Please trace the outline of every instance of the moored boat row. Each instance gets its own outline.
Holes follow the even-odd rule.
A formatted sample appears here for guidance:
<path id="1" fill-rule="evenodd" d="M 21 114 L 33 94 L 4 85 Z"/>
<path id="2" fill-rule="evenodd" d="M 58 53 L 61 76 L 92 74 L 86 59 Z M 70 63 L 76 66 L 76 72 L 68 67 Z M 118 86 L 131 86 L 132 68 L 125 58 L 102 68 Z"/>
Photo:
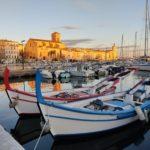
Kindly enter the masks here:
<path id="1" fill-rule="evenodd" d="M 114 93 L 116 88 L 115 85 L 116 85 L 119 78 L 114 78 L 114 80 L 112 80 L 112 77 L 107 77 L 109 78 L 104 78 L 101 82 L 93 86 L 89 87 L 85 87 L 71 90 L 55 91 L 44 93 L 44 97 L 46 101 L 55 101 L 60 103 L 63 102 L 72 101 L 85 100 L 88 98 L 97 97 L 108 94 L 109 93 Z M 35 93 L 31 93 L 20 90 L 14 89 L 10 86 L 9 81 L 9 71 L 7 67 L 4 74 L 4 81 L 6 89 L 6 92 L 9 98 L 10 102 L 10 107 L 12 107 L 16 110 L 17 114 L 21 116 L 24 115 L 38 115 L 40 114 L 40 110 L 37 104 L 37 101 Z"/>
<path id="2" fill-rule="evenodd" d="M 128 90 L 121 92 L 115 92 L 118 81 L 119 82 L 120 78 L 125 77 L 133 71 L 125 70 L 113 76 L 109 76 L 105 78 L 98 83 L 93 86 L 91 86 L 70 90 L 57 91 L 53 91 L 46 93 L 42 93 L 41 90 L 42 75 L 39 70 L 37 70 L 36 77 L 36 93 L 31 93 L 18 90 L 12 88 L 9 83 L 9 71 L 6 67 L 4 81 L 6 88 L 6 92 L 10 100 L 10 107 L 13 107 L 15 109 L 19 116 L 26 115 L 30 115 L 41 114 L 55 139 L 65 137 L 85 136 L 97 133 L 105 132 L 107 131 L 116 129 L 129 124 L 138 120 L 145 121 L 149 122 L 150 110 L 150 84 L 149 80 L 141 80 Z"/>

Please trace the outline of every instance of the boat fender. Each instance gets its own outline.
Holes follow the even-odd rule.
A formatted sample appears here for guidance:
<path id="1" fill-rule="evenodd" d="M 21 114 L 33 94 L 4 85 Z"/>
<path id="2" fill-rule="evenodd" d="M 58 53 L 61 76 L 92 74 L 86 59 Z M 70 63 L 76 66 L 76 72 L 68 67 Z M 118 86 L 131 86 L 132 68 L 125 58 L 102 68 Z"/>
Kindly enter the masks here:
<path id="1" fill-rule="evenodd" d="M 44 127 L 44 131 L 45 133 L 49 132 L 50 128 L 48 123 L 48 119 L 46 122 L 42 121 L 41 120 L 40 125 L 42 130 Z"/>
<path id="2" fill-rule="evenodd" d="M 14 101 L 9 103 L 9 107 L 11 108 L 15 108 L 15 107 L 18 103 L 17 99 L 16 101 L 15 99 Z"/>
<path id="3" fill-rule="evenodd" d="M 146 119 L 145 115 L 144 115 L 143 111 L 142 111 L 140 106 L 135 106 L 135 110 L 138 116 L 140 121 L 145 121 Z"/>
<path id="4" fill-rule="evenodd" d="M 150 116 L 150 110 L 144 109 L 144 113 L 146 120 L 146 122 L 149 122 Z"/>
<path id="5" fill-rule="evenodd" d="M 11 108 L 15 108 L 15 107 L 18 103 L 19 96 L 17 96 L 13 101 L 9 103 L 9 107 Z"/>

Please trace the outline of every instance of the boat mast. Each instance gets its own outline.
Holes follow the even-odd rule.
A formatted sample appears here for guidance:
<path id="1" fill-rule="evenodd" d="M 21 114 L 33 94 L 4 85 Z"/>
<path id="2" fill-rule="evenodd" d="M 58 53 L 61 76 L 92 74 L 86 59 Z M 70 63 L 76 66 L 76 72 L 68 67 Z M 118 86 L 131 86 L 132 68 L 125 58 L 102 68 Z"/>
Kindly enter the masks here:
<path id="1" fill-rule="evenodd" d="M 145 11 L 145 44 L 144 55 L 146 58 L 148 51 L 148 14 L 149 16 L 148 7 L 148 0 L 146 0 Z"/>
<path id="2" fill-rule="evenodd" d="M 136 58 L 137 56 L 137 32 L 135 32 L 135 43 L 134 48 L 133 57 Z"/>
<path id="3" fill-rule="evenodd" d="M 123 59 L 124 58 L 123 53 L 123 45 L 124 39 L 124 35 L 122 33 L 121 45 L 121 59 Z"/>

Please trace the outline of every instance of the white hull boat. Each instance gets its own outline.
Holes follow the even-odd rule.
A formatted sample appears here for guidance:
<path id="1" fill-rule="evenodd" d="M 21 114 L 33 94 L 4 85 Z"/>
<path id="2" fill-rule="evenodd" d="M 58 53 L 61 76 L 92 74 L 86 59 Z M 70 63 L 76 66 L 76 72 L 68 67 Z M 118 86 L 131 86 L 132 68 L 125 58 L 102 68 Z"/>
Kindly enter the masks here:
<path id="1" fill-rule="evenodd" d="M 139 70 L 142 71 L 150 71 L 150 64 L 142 64 L 138 65 L 134 65 L 131 67 Z"/>
<path id="2" fill-rule="evenodd" d="M 150 128 L 148 124 L 146 125 L 139 121 L 137 121 L 127 126 L 121 128 L 121 129 L 113 131 L 114 132 L 107 132 L 107 134 L 99 135 L 95 135 L 88 138 L 83 139 L 83 137 L 77 140 L 76 139 L 74 140 L 70 138 L 70 137 L 65 140 L 63 140 L 59 141 L 55 140 L 52 146 L 51 150 L 83 150 L 83 146 L 85 150 L 91 150 L 91 146 L 92 148 L 92 150 L 106 150 L 110 149 L 121 150 L 125 149 L 127 147 L 132 144 L 133 146 L 137 146 L 137 141 L 140 141 L 139 145 L 143 139 L 144 135 L 148 132 Z M 138 132 L 138 137 L 137 135 Z"/>
<path id="3" fill-rule="evenodd" d="M 45 78 L 49 79 L 53 78 L 52 75 L 52 74 L 49 70 L 43 69 L 41 72 L 41 73 L 44 79 Z"/>
<path id="4" fill-rule="evenodd" d="M 38 105 L 37 104 L 37 99 L 35 93 L 31 93 L 15 89 L 12 88 L 9 83 L 9 70 L 6 68 L 4 76 L 4 82 L 6 89 L 6 93 L 10 101 L 10 107 L 15 109 L 15 110 L 19 116 L 28 115 L 40 115 L 40 110 Z M 107 79 L 105 79 L 99 83 L 101 84 L 96 86 L 98 87 L 95 88 L 101 87 L 101 88 L 97 94 L 93 91 L 94 88 L 93 87 L 89 87 L 74 89 L 67 90 L 61 91 L 49 91 L 43 94 L 46 101 L 54 101 L 59 103 L 69 101 L 84 100 L 88 98 L 94 97 L 98 97 L 105 94 L 112 93 L 115 91 L 115 87 L 113 82 L 108 84 L 109 83 L 104 81 Z M 106 85 L 108 86 L 104 87 L 103 86 L 104 84 L 102 83 L 107 83 Z M 92 90 L 92 92 L 94 93 L 91 93 L 91 88 Z"/>
<path id="5" fill-rule="evenodd" d="M 128 91 L 128 94 L 125 94 L 125 99 L 119 98 L 119 93 L 115 94 L 104 96 L 97 98 L 90 98 L 85 101 L 81 101 L 62 104 L 60 104 L 53 102 L 47 102 L 44 100 L 40 91 L 41 75 L 37 71 L 36 78 L 36 94 L 43 116 L 48 124 L 51 132 L 54 138 L 58 138 L 62 137 L 86 135 L 95 133 L 100 132 L 108 131 L 114 129 L 127 125 L 139 119 L 143 119 L 147 113 L 143 113 L 150 110 L 150 97 L 148 97 L 150 92 L 149 88 L 147 88 L 147 92 L 138 96 L 141 98 L 141 103 L 136 101 L 134 102 L 132 98 L 135 93 L 139 90 L 143 90 L 143 87 L 145 88 L 145 85 L 143 86 L 143 82 L 137 85 L 132 89 Z M 148 99 L 145 102 L 144 99 L 146 98 Z"/>
<path id="6" fill-rule="evenodd" d="M 41 73 L 44 79 L 45 78 L 49 79 L 56 78 L 70 78 L 71 76 L 72 75 L 68 72 L 64 70 L 57 70 L 53 72 L 52 73 L 48 70 L 43 69 L 41 72 Z"/>
<path id="7" fill-rule="evenodd" d="M 87 77 L 85 78 L 89 77 L 93 77 L 95 74 L 95 72 L 91 70 L 86 70 L 82 71 L 71 71 L 70 70 L 71 76 L 76 77 Z"/>
<path id="8" fill-rule="evenodd" d="M 70 78 L 71 76 L 71 74 L 70 73 L 65 71 L 66 72 L 61 72 L 58 77 L 61 78 Z"/>

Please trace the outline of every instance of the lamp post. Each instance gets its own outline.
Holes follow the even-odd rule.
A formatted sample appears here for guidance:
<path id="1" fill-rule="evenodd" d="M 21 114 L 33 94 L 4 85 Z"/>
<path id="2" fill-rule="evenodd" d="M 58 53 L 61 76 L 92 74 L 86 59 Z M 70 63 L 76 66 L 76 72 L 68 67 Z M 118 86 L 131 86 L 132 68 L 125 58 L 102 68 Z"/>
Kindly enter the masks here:
<path id="1" fill-rule="evenodd" d="M 25 40 L 23 40 L 21 41 L 22 47 L 22 68 L 24 71 L 24 44 Z"/>

